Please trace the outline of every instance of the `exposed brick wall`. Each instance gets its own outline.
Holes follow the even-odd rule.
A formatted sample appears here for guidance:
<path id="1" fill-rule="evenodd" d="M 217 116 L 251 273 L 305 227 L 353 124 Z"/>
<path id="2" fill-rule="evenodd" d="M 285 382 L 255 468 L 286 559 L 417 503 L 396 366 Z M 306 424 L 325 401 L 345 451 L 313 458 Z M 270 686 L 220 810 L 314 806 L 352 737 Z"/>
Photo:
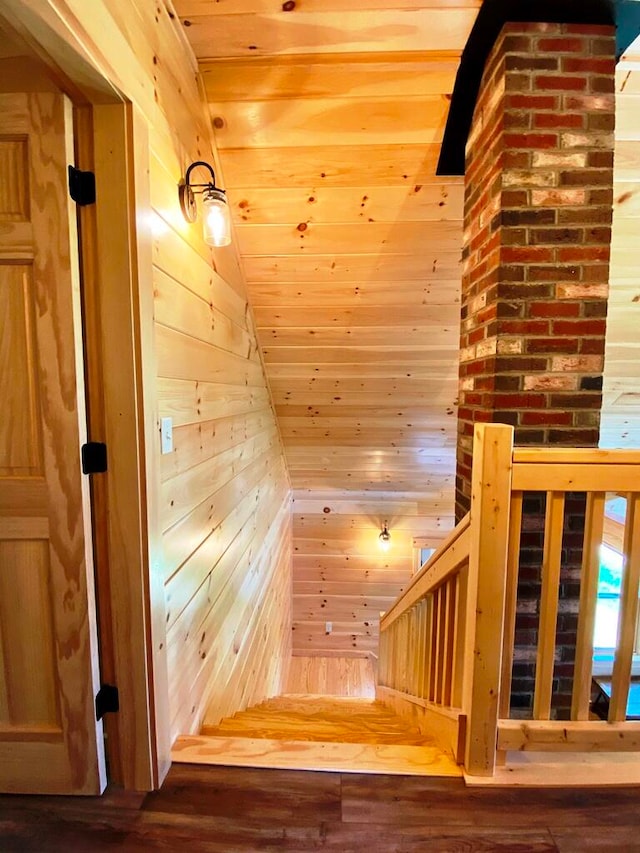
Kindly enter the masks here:
<path id="1" fill-rule="evenodd" d="M 459 519 L 469 509 L 472 435 L 474 422 L 500 422 L 514 425 L 517 444 L 592 446 L 598 443 L 608 288 L 613 188 L 614 74 L 614 32 L 608 27 L 549 24 L 506 24 L 486 65 L 467 150 L 461 330 L 456 513 Z M 525 503 L 514 690 L 515 703 L 528 706 L 533 686 L 545 497 L 528 497 Z M 566 706 L 571 681 L 581 554 L 582 498 L 569 501 L 557 641 L 556 708 Z"/>
<path id="2" fill-rule="evenodd" d="M 613 192 L 614 31 L 607 27 L 549 24 L 507 24 L 488 60 L 467 148 L 464 263 L 462 305 L 457 498 L 458 517 L 468 510 L 473 423 L 478 421 L 514 424 L 517 444 L 597 445 L 603 368 Z"/>

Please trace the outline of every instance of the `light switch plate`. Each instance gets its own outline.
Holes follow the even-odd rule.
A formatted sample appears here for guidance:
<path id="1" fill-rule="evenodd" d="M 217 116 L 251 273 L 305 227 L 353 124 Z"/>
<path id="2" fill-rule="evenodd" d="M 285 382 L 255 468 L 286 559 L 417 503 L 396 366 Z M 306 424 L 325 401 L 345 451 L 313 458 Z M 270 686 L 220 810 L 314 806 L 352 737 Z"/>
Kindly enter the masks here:
<path id="1" fill-rule="evenodd" d="M 160 422 L 161 426 L 161 454 L 165 455 L 173 452 L 173 435 L 172 418 L 168 417 L 163 417 Z"/>
<path id="2" fill-rule="evenodd" d="M 331 634 L 332 632 L 332 622 L 328 621 L 325 624 L 325 630 L 326 634 Z"/>

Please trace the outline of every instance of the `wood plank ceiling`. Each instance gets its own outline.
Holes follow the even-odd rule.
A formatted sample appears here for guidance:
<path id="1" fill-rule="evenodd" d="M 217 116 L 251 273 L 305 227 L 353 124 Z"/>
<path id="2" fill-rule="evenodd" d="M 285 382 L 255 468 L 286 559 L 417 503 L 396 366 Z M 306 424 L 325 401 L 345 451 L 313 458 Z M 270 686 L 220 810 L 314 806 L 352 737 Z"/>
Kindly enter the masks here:
<path id="1" fill-rule="evenodd" d="M 347 4 L 333 0 L 301 0 L 283 3 L 275 0 L 177 0 L 175 5 L 199 61 L 214 128 L 222 174 L 233 211 L 236 233 L 294 489 L 324 494 L 385 492 L 424 498 L 445 496 L 449 513 L 454 468 L 462 199 L 462 179 L 437 179 L 435 169 L 459 57 L 477 13 L 480 0 L 362 0 Z"/>
<path id="2" fill-rule="evenodd" d="M 459 58 L 480 8 L 478 0 L 173 0 L 197 59 L 215 133 L 222 187 L 226 186 L 235 222 L 235 231 L 283 440 L 294 495 L 294 651 L 363 653 L 376 647 L 376 612 L 387 608 L 410 573 L 414 536 L 437 544 L 453 523 L 463 178 L 437 178 L 435 171 Z M 393 552 L 380 556 L 376 534 L 386 518 L 392 531 Z M 636 216 L 638 177 L 634 174 L 623 201 L 630 217 Z M 629 371 L 629 349 L 616 350 L 621 372 Z M 616 380 L 607 401 L 618 398 L 629 386 Z M 612 423 L 614 444 L 620 440 L 620 408 Z M 629 324 L 619 335 L 634 339 Z"/>

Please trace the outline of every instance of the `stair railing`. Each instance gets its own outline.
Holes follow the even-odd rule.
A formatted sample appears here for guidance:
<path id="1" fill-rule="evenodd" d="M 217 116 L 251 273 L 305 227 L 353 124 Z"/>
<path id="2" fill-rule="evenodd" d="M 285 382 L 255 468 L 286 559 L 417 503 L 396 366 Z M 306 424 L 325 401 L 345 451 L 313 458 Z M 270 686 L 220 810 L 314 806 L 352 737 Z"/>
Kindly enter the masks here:
<path id="1" fill-rule="evenodd" d="M 380 621 L 379 698 L 421 723 L 455 753 L 469 775 L 491 776 L 508 750 L 640 750 L 640 723 L 625 720 L 637 630 L 640 577 L 640 451 L 579 450 L 567 448 L 513 449 L 513 428 L 499 424 L 475 426 L 470 513 L 417 574 L 406 591 Z M 510 705 L 524 493 L 545 492 L 546 512 L 541 582 L 533 720 L 510 719 Z M 595 614 L 605 498 L 607 492 L 627 494 L 627 515 L 624 531 L 624 573 L 608 722 L 589 719 Z M 586 494 L 586 513 L 571 721 L 551 720 L 557 620 L 559 605 L 565 499 L 567 492 Z"/>
<path id="2" fill-rule="evenodd" d="M 509 517 L 509 502 L 513 429 L 492 425 L 476 427 L 472 481 L 472 500 L 470 512 L 417 574 L 408 588 L 381 620 L 380 631 L 379 698 L 392 705 L 398 713 L 410 714 L 428 730 L 468 769 L 487 764 L 489 751 L 495 752 L 501 645 Z M 480 572 L 481 564 L 489 570 Z"/>

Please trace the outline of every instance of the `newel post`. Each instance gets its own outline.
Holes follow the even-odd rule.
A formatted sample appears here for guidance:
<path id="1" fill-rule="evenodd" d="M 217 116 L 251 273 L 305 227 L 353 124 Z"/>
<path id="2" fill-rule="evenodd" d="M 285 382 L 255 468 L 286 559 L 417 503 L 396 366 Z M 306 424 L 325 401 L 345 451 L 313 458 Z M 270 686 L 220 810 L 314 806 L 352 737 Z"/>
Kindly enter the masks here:
<path id="1" fill-rule="evenodd" d="M 467 728 L 464 767 L 470 775 L 493 776 L 496 759 L 497 729 L 503 640 L 513 447 L 513 428 L 502 424 L 476 424 L 474 430 L 473 460 L 471 486 L 469 577 L 465 635 L 468 639 L 466 647 L 463 689 L 463 709 L 467 716 Z"/>

